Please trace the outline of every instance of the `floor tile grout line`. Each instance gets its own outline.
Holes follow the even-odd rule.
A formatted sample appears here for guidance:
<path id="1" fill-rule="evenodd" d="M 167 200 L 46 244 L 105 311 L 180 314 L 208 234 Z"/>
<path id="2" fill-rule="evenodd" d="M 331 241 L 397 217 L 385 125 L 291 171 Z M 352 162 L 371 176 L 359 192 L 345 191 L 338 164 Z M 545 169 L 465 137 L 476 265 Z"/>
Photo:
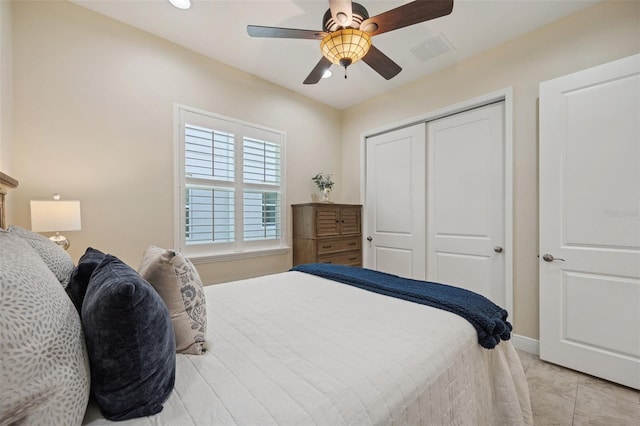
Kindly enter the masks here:
<path id="1" fill-rule="evenodd" d="M 575 425 L 576 419 L 576 411 L 578 396 L 580 389 L 580 376 L 577 376 L 576 387 L 576 391 L 572 416 L 572 426 Z"/>

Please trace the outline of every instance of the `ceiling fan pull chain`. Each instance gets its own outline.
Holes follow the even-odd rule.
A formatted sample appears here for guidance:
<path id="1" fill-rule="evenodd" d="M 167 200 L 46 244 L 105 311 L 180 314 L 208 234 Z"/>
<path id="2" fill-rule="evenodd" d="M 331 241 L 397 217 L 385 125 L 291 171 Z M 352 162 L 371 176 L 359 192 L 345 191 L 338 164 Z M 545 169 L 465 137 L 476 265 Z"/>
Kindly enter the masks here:
<path id="1" fill-rule="evenodd" d="M 344 78 L 347 79 L 347 66 L 344 67 L 345 73 Z"/>

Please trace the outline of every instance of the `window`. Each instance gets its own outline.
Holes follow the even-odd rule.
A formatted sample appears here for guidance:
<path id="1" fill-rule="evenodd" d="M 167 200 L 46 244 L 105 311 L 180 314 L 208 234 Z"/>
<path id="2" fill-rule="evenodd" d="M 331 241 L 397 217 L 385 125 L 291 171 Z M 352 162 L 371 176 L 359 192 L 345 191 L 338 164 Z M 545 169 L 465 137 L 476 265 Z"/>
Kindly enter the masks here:
<path id="1" fill-rule="evenodd" d="M 285 247 L 285 239 L 283 235 L 283 163 L 284 133 L 185 107 L 178 107 L 179 153 L 176 178 L 180 202 L 176 237 L 183 252 L 196 257 L 251 254 Z"/>

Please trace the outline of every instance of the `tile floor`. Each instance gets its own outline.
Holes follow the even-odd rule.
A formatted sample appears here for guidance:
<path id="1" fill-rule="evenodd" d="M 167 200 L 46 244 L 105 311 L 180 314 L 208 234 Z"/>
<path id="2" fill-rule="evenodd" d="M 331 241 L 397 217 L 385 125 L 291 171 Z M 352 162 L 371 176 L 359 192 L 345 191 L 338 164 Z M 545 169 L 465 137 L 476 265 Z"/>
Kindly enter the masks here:
<path id="1" fill-rule="evenodd" d="M 542 361 L 535 355 L 518 350 L 519 355 L 528 381 L 535 426 L 573 425 L 618 426 L 640 426 L 640 391 L 611 383 L 604 380 Z"/>

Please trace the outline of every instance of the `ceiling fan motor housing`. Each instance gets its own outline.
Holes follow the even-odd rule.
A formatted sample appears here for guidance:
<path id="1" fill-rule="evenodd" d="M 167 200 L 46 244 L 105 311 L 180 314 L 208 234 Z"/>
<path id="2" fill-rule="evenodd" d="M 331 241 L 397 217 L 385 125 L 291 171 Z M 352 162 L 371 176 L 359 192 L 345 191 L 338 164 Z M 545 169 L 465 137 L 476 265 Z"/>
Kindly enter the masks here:
<path id="1" fill-rule="evenodd" d="M 359 29 L 362 22 L 370 17 L 365 7 L 357 3 L 353 2 L 352 5 L 352 24 L 348 27 L 352 28 Z M 330 8 L 325 13 L 323 17 L 323 28 L 325 32 L 332 32 L 344 28 L 344 27 L 334 20 Z"/>

